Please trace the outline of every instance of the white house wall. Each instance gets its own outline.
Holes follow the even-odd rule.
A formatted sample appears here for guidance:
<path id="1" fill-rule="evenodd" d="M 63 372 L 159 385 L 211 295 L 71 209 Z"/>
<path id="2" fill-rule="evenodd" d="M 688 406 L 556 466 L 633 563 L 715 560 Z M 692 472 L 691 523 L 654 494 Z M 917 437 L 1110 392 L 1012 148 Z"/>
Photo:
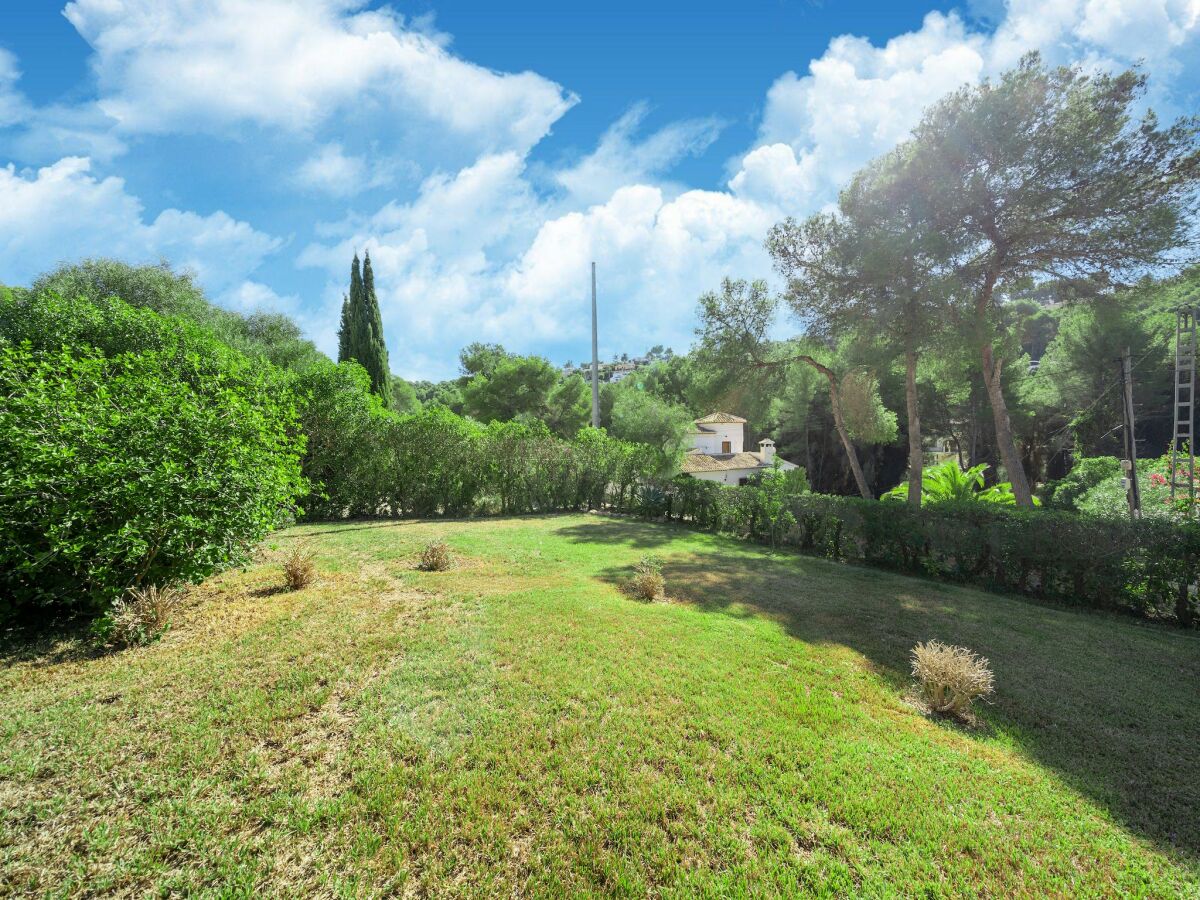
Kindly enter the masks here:
<path id="1" fill-rule="evenodd" d="M 747 479 L 761 470 L 757 469 L 730 469 L 715 471 L 701 471 L 689 473 L 694 478 L 732 485 L 738 485 L 742 479 Z"/>
<path id="2" fill-rule="evenodd" d="M 701 433 L 692 435 L 694 447 L 702 453 L 711 454 L 720 454 L 724 452 L 741 453 L 744 449 L 744 426 L 740 423 L 720 423 L 701 426 L 713 433 Z M 728 451 L 721 450 L 723 441 L 728 441 L 732 448 Z"/>

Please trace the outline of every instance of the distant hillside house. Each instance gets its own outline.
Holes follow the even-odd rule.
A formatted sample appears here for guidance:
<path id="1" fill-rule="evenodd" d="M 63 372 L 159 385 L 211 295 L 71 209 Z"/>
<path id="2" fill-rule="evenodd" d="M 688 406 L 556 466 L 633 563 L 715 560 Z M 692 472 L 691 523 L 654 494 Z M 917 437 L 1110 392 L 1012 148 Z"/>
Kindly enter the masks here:
<path id="1" fill-rule="evenodd" d="M 796 469 L 796 465 L 776 456 L 774 442 L 768 438 L 760 440 L 758 452 L 744 450 L 744 431 L 745 419 L 719 411 L 695 420 L 695 430 L 691 433 L 692 447 L 685 453 L 682 464 L 682 472 L 696 478 L 730 484 L 745 484 L 752 475 L 773 467 L 775 460 L 779 459 L 783 470 Z"/>
<path id="2" fill-rule="evenodd" d="M 632 374 L 640 367 L 631 361 L 613 364 L 610 370 L 609 379 L 609 383 L 617 383 Z"/>

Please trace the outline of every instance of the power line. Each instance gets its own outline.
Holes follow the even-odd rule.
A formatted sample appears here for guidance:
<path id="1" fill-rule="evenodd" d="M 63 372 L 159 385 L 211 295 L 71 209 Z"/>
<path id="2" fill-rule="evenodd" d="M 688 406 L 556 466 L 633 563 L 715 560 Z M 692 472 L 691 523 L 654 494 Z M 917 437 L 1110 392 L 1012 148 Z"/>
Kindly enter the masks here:
<path id="1" fill-rule="evenodd" d="M 1109 393 L 1115 387 L 1119 386 L 1121 382 L 1113 382 L 1098 395 L 1087 407 L 1061 428 L 1047 436 L 1047 443 L 1052 441 L 1064 432 L 1073 427 L 1075 423 L 1098 405 Z M 1142 355 L 1137 362 L 1132 364 L 1130 370 L 1131 374 L 1148 358 L 1155 352 L 1153 348 Z"/>

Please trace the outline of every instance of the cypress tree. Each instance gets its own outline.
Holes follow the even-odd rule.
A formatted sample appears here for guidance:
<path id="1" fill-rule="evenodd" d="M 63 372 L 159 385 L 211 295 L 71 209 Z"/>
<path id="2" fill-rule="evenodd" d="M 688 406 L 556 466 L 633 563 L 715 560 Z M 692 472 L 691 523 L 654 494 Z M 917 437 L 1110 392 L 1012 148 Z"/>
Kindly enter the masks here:
<path id="1" fill-rule="evenodd" d="M 339 335 L 339 352 L 338 361 L 355 360 L 368 372 L 371 382 L 371 390 L 381 397 L 384 407 L 390 407 L 392 397 L 388 359 L 380 311 L 375 291 L 373 273 L 368 253 L 360 269 L 360 262 L 356 252 L 352 263 L 349 296 L 344 295 Z"/>
<path id="2" fill-rule="evenodd" d="M 348 297 L 344 293 L 338 336 L 338 363 L 344 362 L 352 358 L 350 351 L 351 331 L 351 312 Z"/>
<path id="3" fill-rule="evenodd" d="M 364 344 L 362 337 L 363 319 L 362 313 L 363 305 L 363 286 L 360 269 L 360 262 L 356 251 L 352 263 L 349 296 L 349 338 L 347 342 L 348 358 L 357 360 L 361 362 Z"/>
<path id="4" fill-rule="evenodd" d="M 380 396 L 385 406 L 390 406 L 390 370 L 380 310 L 376 295 L 372 267 L 368 252 L 365 257 L 362 269 L 362 301 L 359 330 L 363 338 L 363 355 L 357 358 L 371 376 L 372 390 Z"/>

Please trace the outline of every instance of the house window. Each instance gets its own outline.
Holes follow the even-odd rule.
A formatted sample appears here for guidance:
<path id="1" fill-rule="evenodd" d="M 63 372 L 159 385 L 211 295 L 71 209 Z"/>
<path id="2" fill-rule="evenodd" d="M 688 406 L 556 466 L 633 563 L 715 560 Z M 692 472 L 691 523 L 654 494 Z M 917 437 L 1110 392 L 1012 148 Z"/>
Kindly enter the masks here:
<path id="1" fill-rule="evenodd" d="M 721 451 L 723 454 L 727 454 L 731 453 L 731 441 L 722 441 L 721 446 Z"/>
<path id="2" fill-rule="evenodd" d="M 738 485 L 743 486 L 747 485 L 749 479 L 746 477 L 740 477 L 738 480 Z"/>

